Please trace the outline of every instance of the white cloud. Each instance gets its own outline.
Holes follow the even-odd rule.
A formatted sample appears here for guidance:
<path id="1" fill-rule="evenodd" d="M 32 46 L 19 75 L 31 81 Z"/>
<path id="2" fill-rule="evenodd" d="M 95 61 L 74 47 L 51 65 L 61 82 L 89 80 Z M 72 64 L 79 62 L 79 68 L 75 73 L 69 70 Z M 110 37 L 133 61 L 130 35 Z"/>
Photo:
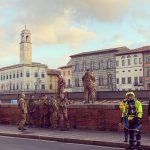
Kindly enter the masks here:
<path id="1" fill-rule="evenodd" d="M 74 49 L 74 48 L 78 48 L 85 42 L 94 38 L 95 37 L 95 33 L 88 31 L 87 28 L 83 27 L 78 27 L 72 26 L 70 20 L 65 16 L 61 17 L 59 17 L 53 21 L 53 24 L 48 24 L 50 25 L 45 24 L 41 24 L 43 25 L 37 27 L 35 26 L 32 31 L 33 35 L 33 42 L 34 40 L 36 45 L 41 44 L 62 44 L 67 43 L 70 47 Z"/>
<path id="2" fill-rule="evenodd" d="M 97 37 L 96 33 L 89 28 L 89 24 L 92 25 L 95 21 L 100 22 L 105 22 L 110 23 L 117 21 L 119 22 L 128 12 L 130 8 L 129 5 L 129 0 L 23 0 L 0 0 L 0 12 L 5 8 L 5 10 L 11 10 L 12 12 L 11 17 L 10 15 L 6 16 L 11 18 L 6 18 L 0 13 L 0 18 L 2 22 L 8 19 L 10 21 L 4 26 L 0 25 L 0 38 L 1 42 L 0 47 L 0 55 L 4 58 L 11 54 L 13 57 L 19 56 L 19 45 L 18 45 L 20 37 L 19 36 L 20 32 L 26 23 L 28 28 L 31 30 L 32 36 L 32 43 L 38 47 L 38 45 L 59 45 L 64 44 L 68 45 L 72 49 L 80 49 L 80 45 L 81 46 L 94 39 Z M 118 36 L 114 40 L 109 43 L 109 39 L 104 45 L 108 46 L 109 44 L 113 47 L 115 45 L 119 45 L 128 43 L 130 41 L 123 41 L 123 39 Z M 145 4 L 150 0 L 144 0 Z M 135 2 L 138 0 L 132 0 Z M 143 2 L 143 0 L 141 0 L 140 3 Z M 142 13 L 138 15 L 143 15 Z"/>
<path id="3" fill-rule="evenodd" d="M 42 21 L 47 22 L 47 20 L 50 20 L 65 13 L 66 11 L 70 13 L 71 17 L 72 18 L 76 18 L 84 20 L 91 19 L 89 20 L 97 19 L 95 20 L 113 21 L 117 20 L 124 16 L 128 11 L 129 5 L 129 0 L 79 0 L 37 0 L 31 0 L 19 1 L 15 1 L 16 8 L 19 12 L 18 16 L 20 20 L 24 21 L 24 19 L 29 21 L 38 23 Z"/>
<path id="4" fill-rule="evenodd" d="M 115 21 L 119 19 L 119 20 L 127 13 L 128 9 L 128 0 L 94 0 L 77 0 L 72 2 L 70 2 L 71 7 L 72 5 L 72 10 L 74 10 L 74 13 L 76 17 L 81 19 L 83 20 L 88 19 L 92 20 L 94 19 L 100 21 Z M 69 2 L 69 0 L 66 1 Z"/>

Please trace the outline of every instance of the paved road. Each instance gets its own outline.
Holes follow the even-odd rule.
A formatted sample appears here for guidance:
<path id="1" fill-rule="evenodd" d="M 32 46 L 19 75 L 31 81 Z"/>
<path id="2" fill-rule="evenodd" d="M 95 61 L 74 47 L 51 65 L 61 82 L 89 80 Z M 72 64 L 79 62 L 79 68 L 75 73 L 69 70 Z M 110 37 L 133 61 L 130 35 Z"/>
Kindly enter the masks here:
<path id="1" fill-rule="evenodd" d="M 124 150 L 119 148 L 114 148 L 104 147 L 94 146 L 78 144 L 63 143 L 59 142 L 54 142 L 38 140 L 26 139 L 16 138 L 10 137 L 6 137 L 0 136 L 0 149 L 3 150 L 61 150 L 59 149 L 64 150 Z"/>

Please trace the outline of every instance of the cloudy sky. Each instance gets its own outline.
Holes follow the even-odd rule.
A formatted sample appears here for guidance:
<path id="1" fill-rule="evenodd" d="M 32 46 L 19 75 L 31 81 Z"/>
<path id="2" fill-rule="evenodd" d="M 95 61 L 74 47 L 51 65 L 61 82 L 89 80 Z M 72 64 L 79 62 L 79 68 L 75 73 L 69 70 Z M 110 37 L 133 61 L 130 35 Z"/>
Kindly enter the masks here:
<path id="1" fill-rule="evenodd" d="M 19 63 L 19 51 L 20 33 L 26 24 L 28 29 L 32 32 L 33 54 L 33 61 L 45 63 L 51 68 L 56 68 L 67 63 L 70 55 L 85 51 L 122 46 L 127 46 L 130 48 L 134 48 L 146 45 L 150 45 L 150 0 L 0 0 L 0 67 Z"/>

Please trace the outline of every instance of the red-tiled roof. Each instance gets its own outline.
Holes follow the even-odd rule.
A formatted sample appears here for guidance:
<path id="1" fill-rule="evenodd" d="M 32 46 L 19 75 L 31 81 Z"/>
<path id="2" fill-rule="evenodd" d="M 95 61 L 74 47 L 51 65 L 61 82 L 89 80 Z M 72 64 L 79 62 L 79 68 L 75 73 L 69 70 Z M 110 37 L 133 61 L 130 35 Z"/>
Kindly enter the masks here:
<path id="1" fill-rule="evenodd" d="M 47 72 L 48 75 L 60 75 L 61 73 L 59 70 L 55 69 L 48 69 Z"/>
<path id="2" fill-rule="evenodd" d="M 59 69 L 70 68 L 73 66 L 71 65 L 67 65 L 65 66 L 59 67 Z"/>
<path id="3" fill-rule="evenodd" d="M 150 46 L 146 46 L 138 48 L 131 50 L 130 50 L 123 52 L 119 52 L 115 55 L 121 55 L 132 54 L 137 53 L 150 52 Z"/>

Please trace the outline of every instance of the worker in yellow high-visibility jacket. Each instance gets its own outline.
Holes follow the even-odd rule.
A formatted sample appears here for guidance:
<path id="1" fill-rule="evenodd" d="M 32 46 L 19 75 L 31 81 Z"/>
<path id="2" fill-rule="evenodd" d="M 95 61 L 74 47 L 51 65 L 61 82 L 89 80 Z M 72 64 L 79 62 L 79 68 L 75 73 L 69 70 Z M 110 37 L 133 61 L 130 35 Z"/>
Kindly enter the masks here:
<path id="1" fill-rule="evenodd" d="M 119 107 L 122 114 L 121 121 L 120 119 L 120 124 L 124 125 L 124 124 L 126 117 L 127 116 L 123 116 L 123 110 L 125 109 L 125 105 L 128 99 L 127 94 L 125 95 L 125 99 L 123 99 L 120 103 Z M 128 128 L 127 130 L 124 126 L 124 138 L 125 138 L 124 142 L 128 142 Z"/>
<path id="2" fill-rule="evenodd" d="M 139 130 L 137 130 L 135 131 L 137 125 L 140 125 L 142 122 L 143 111 L 141 102 L 135 98 L 135 94 L 132 92 L 128 92 L 126 96 L 128 97 L 128 101 L 125 104 L 125 106 L 123 110 L 123 117 L 126 116 L 127 116 L 128 120 L 129 137 L 130 140 L 129 141 L 129 148 L 126 149 L 129 150 L 134 150 L 135 146 L 136 148 L 137 146 L 138 150 L 142 150 L 141 141 L 140 143 L 141 139 L 141 134 Z M 135 138 L 135 137 L 136 136 L 136 139 L 133 138 Z M 135 139 L 136 140 L 136 144 L 135 141 Z M 136 131 L 136 135 L 135 134 Z"/>

